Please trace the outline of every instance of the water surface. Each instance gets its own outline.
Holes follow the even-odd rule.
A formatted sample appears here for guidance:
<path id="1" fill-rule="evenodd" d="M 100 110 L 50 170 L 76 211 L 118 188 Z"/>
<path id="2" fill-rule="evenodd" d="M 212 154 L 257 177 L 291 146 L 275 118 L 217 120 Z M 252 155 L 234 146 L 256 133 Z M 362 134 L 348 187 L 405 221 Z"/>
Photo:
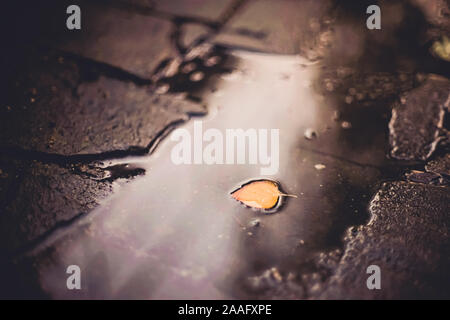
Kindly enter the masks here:
<path id="1" fill-rule="evenodd" d="M 318 253 L 340 248 L 342 234 L 347 227 L 364 222 L 368 218 L 366 207 L 374 187 L 380 179 L 380 169 L 385 163 L 386 122 L 381 113 L 357 112 L 347 119 L 336 119 L 336 111 L 342 108 L 332 94 L 324 96 L 315 89 L 320 77 L 321 63 L 312 63 L 301 57 L 231 51 L 227 53 L 233 61 L 233 72 L 214 75 L 196 95 L 208 106 L 209 114 L 192 120 L 181 126 L 193 134 L 195 121 L 202 121 L 203 131 L 212 128 L 219 129 L 225 137 L 225 129 L 279 129 L 279 170 L 275 175 L 261 176 L 261 164 L 175 165 L 171 159 L 171 150 L 177 144 L 168 137 L 162 141 L 154 153 L 146 157 L 129 158 L 105 163 L 105 167 L 124 162 L 145 170 L 145 174 L 118 188 L 117 192 L 87 217 L 57 237 L 44 252 L 51 257 L 39 266 L 42 287 L 54 298 L 73 298 L 218 299 L 259 297 L 260 289 L 252 285 L 251 279 L 271 269 L 280 280 L 288 276 L 314 272 L 312 262 Z M 277 180 L 285 192 L 299 197 L 286 200 L 279 212 L 267 214 L 250 209 L 230 197 L 230 191 L 250 180 L 263 178 Z M 66 269 L 69 264 L 79 265 L 82 271 L 82 290 L 78 292 L 66 290 Z M 306 140 L 304 133 L 313 130 L 316 136 Z"/>

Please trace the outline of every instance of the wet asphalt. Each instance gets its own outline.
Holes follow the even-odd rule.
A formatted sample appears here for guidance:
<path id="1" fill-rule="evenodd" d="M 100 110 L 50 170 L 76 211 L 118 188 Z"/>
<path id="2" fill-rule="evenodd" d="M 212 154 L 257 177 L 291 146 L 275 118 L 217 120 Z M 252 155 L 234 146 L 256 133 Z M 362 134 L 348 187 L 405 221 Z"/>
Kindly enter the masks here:
<path id="1" fill-rule="evenodd" d="M 40 12 L 3 37 L 10 45 L 3 54 L 3 88 L 0 123 L 0 207 L 2 298 L 174 299 L 237 298 L 330 299 L 449 298 L 449 205 L 450 157 L 448 152 L 449 64 L 432 53 L 431 44 L 449 31 L 449 22 L 438 13 L 447 10 L 443 1 L 382 2 L 383 26 L 381 32 L 365 30 L 364 3 L 356 5 L 348 1 L 227 1 L 198 5 L 196 1 L 174 1 L 175 5 L 157 1 L 149 5 L 125 1 L 83 3 L 87 27 L 75 34 L 57 27 L 61 21 L 55 13 L 65 5 L 49 2 L 35 9 Z M 193 134 L 199 123 L 206 129 L 280 129 L 279 171 L 262 177 L 259 165 L 174 165 L 170 157 L 175 143 L 171 138 L 178 128 Z M 230 192 L 247 181 L 262 178 L 277 180 L 286 193 L 298 195 L 270 214 L 249 209 L 230 197 Z M 66 266 L 78 264 L 83 272 L 83 291 L 66 290 Z M 382 270 L 382 290 L 368 290 L 366 267 L 375 264 Z M 18 17 L 26 14 L 13 7 Z"/>

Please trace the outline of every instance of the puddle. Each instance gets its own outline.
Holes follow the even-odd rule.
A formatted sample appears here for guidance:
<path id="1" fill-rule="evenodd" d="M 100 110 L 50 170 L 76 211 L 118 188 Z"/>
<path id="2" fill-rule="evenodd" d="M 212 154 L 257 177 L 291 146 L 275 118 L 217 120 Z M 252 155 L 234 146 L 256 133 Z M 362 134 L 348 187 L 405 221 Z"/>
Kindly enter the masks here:
<path id="1" fill-rule="evenodd" d="M 279 129 L 279 171 L 272 175 L 261 175 L 260 164 L 175 165 L 171 159 L 171 152 L 176 143 L 167 136 L 151 156 L 130 158 L 104 163 L 115 171 L 141 169 L 145 174 L 124 185 L 110 199 L 40 252 L 39 266 L 42 286 L 53 298 L 221 299 L 258 297 L 258 291 L 248 290 L 248 281 L 268 270 L 275 270 L 280 278 L 291 272 L 298 274 L 311 271 L 311 261 L 318 252 L 339 248 L 344 230 L 352 225 L 365 222 L 368 217 L 366 206 L 374 188 L 380 180 L 382 167 L 386 164 L 385 156 L 387 119 L 378 112 L 359 111 L 345 119 L 345 109 L 342 118 L 352 124 L 349 128 L 336 121 L 336 111 L 342 112 L 333 95 L 323 96 L 313 89 L 322 67 L 297 56 L 287 56 L 231 51 L 234 72 L 206 77 L 209 81 L 195 93 L 210 109 L 208 117 L 192 119 L 182 127 L 194 135 L 195 121 L 202 121 L 203 131 L 214 127 L 224 134 L 226 129 Z M 273 214 L 264 214 L 244 206 L 230 197 L 230 190 L 248 181 L 259 179 L 279 181 L 285 193 L 299 196 L 287 200 L 279 211 Z M 83 291 L 66 290 L 66 267 L 72 263 L 81 267 Z M 191 67 L 185 67 L 186 76 L 193 75 L 193 81 L 201 82 L 203 78 Z M 304 133 L 314 131 L 314 139 L 307 139 Z M 128 162 L 132 167 L 123 167 Z"/>

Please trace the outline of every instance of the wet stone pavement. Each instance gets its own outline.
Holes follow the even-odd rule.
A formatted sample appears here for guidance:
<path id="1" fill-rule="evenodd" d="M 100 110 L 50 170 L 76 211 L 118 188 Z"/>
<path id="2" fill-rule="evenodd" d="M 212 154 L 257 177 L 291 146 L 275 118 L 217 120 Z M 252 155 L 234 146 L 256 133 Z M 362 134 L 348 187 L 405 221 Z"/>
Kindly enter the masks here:
<path id="1" fill-rule="evenodd" d="M 336 299 L 450 298 L 450 191 L 449 114 L 450 94 L 449 63 L 431 52 L 431 44 L 450 32 L 449 9 L 445 1 L 380 1 L 383 18 L 382 31 L 365 29 L 367 1 L 305 1 L 273 0 L 181 1 L 98 0 L 80 2 L 84 22 L 81 32 L 65 31 L 65 1 L 37 4 L 33 16 L 20 10 L 20 4 L 11 5 L 10 32 L 2 36 L 8 45 L 2 53 L 3 78 L 0 111 L 0 296 L 8 298 L 106 298 L 175 299 L 179 298 Z M 200 122 L 203 129 L 280 129 L 279 172 L 261 177 L 260 165 L 174 165 L 171 159 L 173 129 L 182 128 L 193 134 Z M 284 202 L 276 213 L 266 214 L 247 208 L 230 197 L 230 192 L 249 180 L 264 178 L 278 181 L 284 192 L 298 196 Z M 81 267 L 83 290 L 66 290 L 66 266 L 75 264 Z M 382 290 L 367 290 L 367 266 L 378 265 L 382 273 Z"/>

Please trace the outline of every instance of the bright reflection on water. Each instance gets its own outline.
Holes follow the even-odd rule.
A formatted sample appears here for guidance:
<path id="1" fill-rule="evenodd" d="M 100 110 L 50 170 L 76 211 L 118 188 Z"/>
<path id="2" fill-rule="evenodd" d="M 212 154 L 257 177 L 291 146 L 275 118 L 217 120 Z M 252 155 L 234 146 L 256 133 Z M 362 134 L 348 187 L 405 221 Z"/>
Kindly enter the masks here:
<path id="1" fill-rule="evenodd" d="M 260 176 L 260 165 L 173 165 L 170 156 L 171 150 L 176 143 L 167 138 L 160 144 L 156 152 L 149 157 L 122 159 L 121 162 L 137 164 L 146 170 L 146 174 L 118 189 L 116 193 L 74 228 L 60 237 L 47 265 L 41 267 L 41 284 L 54 298 L 153 298 L 162 299 L 229 298 L 246 296 L 240 290 L 240 281 L 271 267 L 293 269 L 310 258 L 311 254 L 327 247 L 327 238 L 341 197 L 333 191 L 328 198 L 323 175 L 314 168 L 315 162 L 324 160 L 317 155 L 297 148 L 300 140 L 304 144 L 303 132 L 308 128 L 315 128 L 332 118 L 332 109 L 323 107 L 323 99 L 316 95 L 311 87 L 318 67 L 297 56 L 278 56 L 239 52 L 233 52 L 238 59 L 238 65 L 233 73 L 224 75 L 216 84 L 217 90 L 203 95 L 203 100 L 211 111 L 207 117 L 195 119 L 203 121 L 203 131 L 213 127 L 225 134 L 225 129 L 280 129 L 280 170 L 274 176 Z M 256 178 L 266 178 L 279 181 L 286 193 L 299 195 L 299 199 L 289 199 L 278 213 L 265 215 L 245 207 L 230 197 L 229 192 L 242 183 Z M 77 293 L 67 290 L 65 268 L 71 264 L 80 265 L 82 272 L 82 291 Z M 193 120 L 182 127 L 193 133 Z M 260 219 L 260 227 L 250 227 L 253 219 Z M 300 241 L 305 244 L 303 248 L 297 247 Z M 333 134 L 328 142 L 337 140 Z"/>

